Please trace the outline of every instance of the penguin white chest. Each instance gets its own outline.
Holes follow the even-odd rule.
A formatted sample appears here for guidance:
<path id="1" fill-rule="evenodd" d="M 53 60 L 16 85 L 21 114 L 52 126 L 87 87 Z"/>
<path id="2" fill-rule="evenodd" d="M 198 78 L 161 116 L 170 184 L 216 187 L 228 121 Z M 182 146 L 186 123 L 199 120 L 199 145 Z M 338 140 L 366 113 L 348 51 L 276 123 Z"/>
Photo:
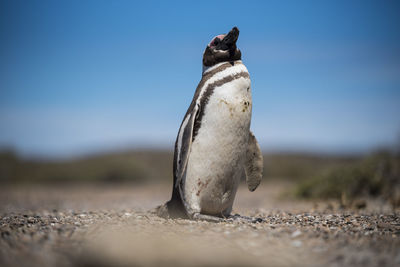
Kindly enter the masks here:
<path id="1" fill-rule="evenodd" d="M 234 199 L 240 179 L 243 174 L 243 163 L 245 159 L 251 119 L 251 109 L 252 103 L 251 98 L 250 79 L 247 77 L 240 77 L 215 88 L 209 98 L 205 108 L 200 127 L 192 145 L 186 171 L 185 188 L 185 199 L 192 210 L 203 214 L 218 215 L 230 214 Z"/>

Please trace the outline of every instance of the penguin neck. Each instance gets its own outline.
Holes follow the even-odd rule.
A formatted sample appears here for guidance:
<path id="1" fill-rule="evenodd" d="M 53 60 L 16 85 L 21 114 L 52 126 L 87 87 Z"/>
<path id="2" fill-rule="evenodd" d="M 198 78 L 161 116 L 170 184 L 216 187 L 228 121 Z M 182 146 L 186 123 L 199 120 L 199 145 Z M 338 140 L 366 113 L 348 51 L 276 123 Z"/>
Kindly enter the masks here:
<path id="1" fill-rule="evenodd" d="M 208 73 L 214 69 L 218 68 L 220 66 L 229 62 L 230 61 L 224 61 L 226 62 L 221 62 L 216 64 L 212 66 L 204 66 L 203 64 L 202 68 L 203 66 L 202 70 L 202 74 L 203 76 Z M 242 60 L 237 60 L 235 61 L 231 61 L 234 62 L 238 62 Z"/>
<path id="2" fill-rule="evenodd" d="M 218 63 L 212 66 L 207 66 L 203 65 L 202 68 L 202 75 L 204 75 L 213 69 L 214 69 L 223 64 L 225 62 L 220 62 L 222 63 Z"/>

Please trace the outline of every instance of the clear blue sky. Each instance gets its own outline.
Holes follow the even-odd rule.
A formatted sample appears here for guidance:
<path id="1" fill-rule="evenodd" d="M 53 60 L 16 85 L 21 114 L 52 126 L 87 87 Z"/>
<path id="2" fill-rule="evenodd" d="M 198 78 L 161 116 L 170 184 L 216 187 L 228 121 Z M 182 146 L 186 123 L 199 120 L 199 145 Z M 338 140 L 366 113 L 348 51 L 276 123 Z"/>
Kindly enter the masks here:
<path id="1" fill-rule="evenodd" d="M 0 146 L 13 148 L 24 155 L 73 155 L 106 149 L 134 147 L 159 146 L 172 149 L 179 126 L 201 76 L 201 62 L 203 50 L 212 37 L 238 26 L 241 31 L 238 44 L 252 79 L 253 101 L 253 114 L 252 127 L 264 150 L 305 150 L 335 152 L 367 151 L 380 146 L 392 146 L 400 142 L 400 5 L 398 1 L 166 1 L 159 2 L 109 1 L 3 1 L 0 6 Z"/>

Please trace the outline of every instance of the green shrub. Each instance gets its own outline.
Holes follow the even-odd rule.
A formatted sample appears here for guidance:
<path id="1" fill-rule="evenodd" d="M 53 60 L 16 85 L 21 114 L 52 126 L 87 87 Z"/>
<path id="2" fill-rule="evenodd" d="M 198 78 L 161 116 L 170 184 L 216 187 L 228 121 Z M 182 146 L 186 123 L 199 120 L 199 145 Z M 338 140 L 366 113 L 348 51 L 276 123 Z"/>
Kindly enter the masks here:
<path id="1" fill-rule="evenodd" d="M 302 198 L 327 199 L 340 199 L 344 197 L 351 200 L 363 196 L 381 196 L 388 200 L 394 194 L 400 183 L 400 171 L 399 173 L 400 162 L 399 157 L 388 152 L 379 152 L 367 157 L 359 162 L 353 164 L 349 166 L 328 170 L 303 181 L 298 184 L 295 191 L 295 195 Z"/>

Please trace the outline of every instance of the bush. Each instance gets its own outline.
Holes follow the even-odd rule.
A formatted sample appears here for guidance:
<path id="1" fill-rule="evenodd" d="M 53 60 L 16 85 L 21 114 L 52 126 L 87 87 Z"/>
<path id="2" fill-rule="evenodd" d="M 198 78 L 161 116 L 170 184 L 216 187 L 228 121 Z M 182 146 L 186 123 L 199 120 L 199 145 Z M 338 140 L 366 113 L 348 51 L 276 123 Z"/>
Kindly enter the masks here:
<path id="1" fill-rule="evenodd" d="M 393 201 L 393 198 L 397 198 L 400 182 L 400 160 L 399 156 L 388 152 L 379 152 L 367 157 L 359 162 L 346 167 L 338 168 L 326 171 L 318 175 L 314 176 L 299 183 L 295 191 L 295 195 L 302 198 L 325 199 L 346 199 L 353 200 L 359 197 L 369 196 L 376 197 L 382 197 L 385 199 Z"/>

